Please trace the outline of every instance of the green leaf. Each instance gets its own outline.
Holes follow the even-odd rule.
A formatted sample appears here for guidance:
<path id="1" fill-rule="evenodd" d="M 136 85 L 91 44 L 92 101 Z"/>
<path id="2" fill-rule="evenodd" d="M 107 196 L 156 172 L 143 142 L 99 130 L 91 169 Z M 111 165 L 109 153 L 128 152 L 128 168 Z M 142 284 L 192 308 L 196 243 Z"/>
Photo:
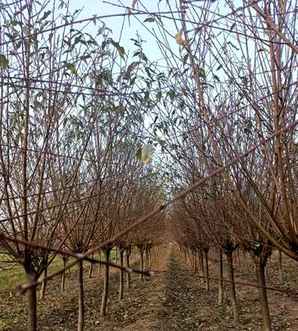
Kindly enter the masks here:
<path id="1" fill-rule="evenodd" d="M 72 74 L 77 75 L 77 73 L 78 75 L 77 70 L 74 64 L 72 63 L 68 63 L 67 62 L 66 67 Z"/>
<path id="2" fill-rule="evenodd" d="M 198 74 L 200 77 L 205 79 L 206 78 L 206 74 L 204 69 L 202 68 L 198 68 Z"/>
<path id="3" fill-rule="evenodd" d="M 155 22 L 155 18 L 153 17 L 149 17 L 145 19 L 144 22 Z"/>
<path id="4" fill-rule="evenodd" d="M 145 144 L 145 145 L 137 150 L 136 157 L 145 164 L 147 164 L 152 160 L 153 152 L 154 151 L 152 145 L 150 144 Z"/>
<path id="5" fill-rule="evenodd" d="M 2 54 L 0 54 L 0 69 L 7 69 L 9 65 L 9 60 Z"/>
<path id="6" fill-rule="evenodd" d="M 136 158 L 141 161 L 142 159 L 142 148 L 139 148 L 136 153 Z"/>
<path id="7" fill-rule="evenodd" d="M 120 46 L 120 44 L 119 43 L 114 41 L 115 40 L 111 40 L 111 44 L 116 48 L 121 58 L 124 58 L 125 52 L 125 51 L 124 47 Z"/>

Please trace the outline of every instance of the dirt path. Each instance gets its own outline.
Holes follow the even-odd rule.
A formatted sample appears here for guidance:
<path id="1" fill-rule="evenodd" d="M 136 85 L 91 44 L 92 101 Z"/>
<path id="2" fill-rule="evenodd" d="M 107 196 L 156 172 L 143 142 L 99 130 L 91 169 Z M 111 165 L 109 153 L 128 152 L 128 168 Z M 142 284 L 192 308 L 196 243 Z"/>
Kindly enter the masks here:
<path id="1" fill-rule="evenodd" d="M 175 249 L 164 247 L 154 262 L 153 269 L 161 271 L 149 279 L 142 281 L 135 274 L 132 278 L 131 288 L 125 290 L 125 295 L 122 301 L 118 301 L 118 282 L 119 276 L 116 271 L 112 275 L 107 317 L 103 318 L 99 317 L 99 310 L 102 288 L 102 278 L 100 274 L 96 274 L 92 279 L 86 279 L 85 289 L 86 293 L 86 331 L 173 331 L 177 330 L 186 331 L 232 331 L 261 331 L 261 315 L 257 290 L 251 287 L 237 286 L 237 293 L 240 306 L 240 316 L 241 326 L 234 326 L 231 305 L 225 288 L 225 300 L 222 306 L 217 305 L 217 281 L 210 281 L 210 292 L 206 291 L 204 284 L 199 275 L 194 273 Z M 68 276 L 66 292 L 62 295 L 59 290 L 59 279 L 52 281 L 49 285 L 48 293 L 44 301 L 39 302 L 38 306 L 40 331 L 71 331 L 76 330 L 77 315 L 77 290 L 75 271 Z M 269 286 L 293 289 L 288 294 L 269 291 L 269 299 L 272 318 L 273 331 L 298 331 L 298 324 L 297 265 L 288 260 L 285 264 L 285 281 L 283 286 L 278 285 L 278 275 L 275 257 L 270 264 Z M 10 297 L 7 293 L 0 290 L 0 323 L 1 331 L 22 331 L 26 329 L 26 301 L 24 297 Z M 236 264 L 236 281 L 255 283 L 253 270 L 248 269 L 249 263 L 244 263 L 241 267 Z M 210 263 L 210 277 L 217 277 L 217 263 Z"/>
<path id="2" fill-rule="evenodd" d="M 197 306 L 200 299 L 200 288 L 193 282 L 193 278 L 190 271 L 185 271 L 185 267 L 183 268 L 177 257 L 173 254 L 171 254 L 168 264 L 168 271 L 165 275 L 164 301 L 160 308 L 158 316 L 159 322 L 155 329 L 156 330 L 179 330 L 184 331 L 198 330 L 198 329 L 202 322 L 199 317 Z"/>

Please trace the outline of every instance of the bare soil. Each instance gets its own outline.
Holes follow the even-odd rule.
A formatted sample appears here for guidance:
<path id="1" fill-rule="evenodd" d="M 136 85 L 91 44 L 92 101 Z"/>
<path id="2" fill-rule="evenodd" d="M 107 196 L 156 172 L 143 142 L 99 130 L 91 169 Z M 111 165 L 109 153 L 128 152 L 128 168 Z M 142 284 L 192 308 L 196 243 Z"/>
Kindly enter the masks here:
<path id="1" fill-rule="evenodd" d="M 96 272 L 90 280 L 86 272 L 85 276 L 86 304 L 86 325 L 85 330 L 90 331 L 96 330 L 100 331 L 119 330 L 130 331 L 185 330 L 216 330 L 220 331 L 233 330 L 247 330 L 256 331 L 261 330 L 261 315 L 257 289 L 249 286 L 237 285 L 237 291 L 240 307 L 240 326 L 234 325 L 231 307 L 226 288 L 224 305 L 217 305 L 217 280 L 211 280 L 209 293 L 205 288 L 204 281 L 199 274 L 195 274 L 176 249 L 163 247 L 153 262 L 153 269 L 157 271 L 150 279 L 140 280 L 138 275 L 133 275 L 131 288 L 125 290 L 125 296 L 122 301 L 118 301 L 118 273 L 113 271 L 111 279 L 111 288 L 108 306 L 108 313 L 105 318 L 99 317 L 99 311 L 102 287 L 102 278 L 101 273 Z M 274 331 L 298 331 L 298 287 L 297 264 L 284 257 L 284 282 L 280 283 L 277 264 L 277 255 L 274 254 L 269 264 L 268 281 L 268 286 L 277 288 L 282 291 L 268 291 L 272 321 Z M 38 303 L 40 330 L 50 331 L 59 330 L 69 331 L 76 330 L 77 310 L 77 296 L 76 275 L 73 271 L 67 278 L 66 291 L 61 295 L 60 290 L 60 279 L 50 281 L 46 298 Z M 22 296 L 17 297 L 8 290 L 0 290 L 0 331 L 22 331 L 26 329 L 26 298 Z M 248 256 L 246 261 L 242 260 L 241 265 L 235 264 L 236 282 L 255 283 L 253 266 Z M 214 261 L 210 263 L 210 277 L 217 278 L 217 265 Z"/>

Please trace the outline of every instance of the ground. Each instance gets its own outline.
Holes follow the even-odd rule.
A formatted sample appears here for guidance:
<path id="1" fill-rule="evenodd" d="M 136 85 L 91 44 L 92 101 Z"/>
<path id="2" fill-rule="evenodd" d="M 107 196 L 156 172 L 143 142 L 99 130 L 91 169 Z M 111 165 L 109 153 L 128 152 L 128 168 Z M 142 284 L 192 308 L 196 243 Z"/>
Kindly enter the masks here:
<path id="1" fill-rule="evenodd" d="M 99 308 L 101 299 L 102 281 L 101 271 L 96 270 L 93 277 L 89 279 L 86 271 L 86 330 L 91 331 L 96 330 L 100 331 L 119 330 L 130 331 L 185 330 L 216 330 L 220 331 L 231 330 L 261 330 L 261 317 L 257 290 L 251 286 L 237 285 L 237 293 L 240 305 L 240 326 L 235 326 L 233 322 L 232 313 L 226 289 L 225 302 L 222 306 L 217 305 L 217 281 L 211 280 L 210 292 L 206 291 L 204 283 L 198 273 L 194 273 L 176 248 L 172 247 L 160 247 L 157 255 L 153 260 L 152 269 L 156 271 L 150 279 L 140 280 L 138 275 L 133 276 L 131 289 L 127 289 L 123 301 L 118 301 L 118 273 L 113 271 L 111 282 L 111 294 L 109 300 L 108 315 L 104 318 L 99 317 Z M 280 284 L 277 265 L 277 257 L 275 253 L 269 264 L 269 273 L 268 286 L 277 288 L 282 291 L 268 291 L 272 321 L 274 331 L 298 331 L 298 293 L 297 264 L 284 257 L 284 283 Z M 61 330 L 67 331 L 76 330 L 77 302 L 76 271 L 72 271 L 67 278 L 66 291 L 61 295 L 60 290 L 60 279 L 50 281 L 46 298 L 39 302 L 39 324 L 40 330 L 52 331 Z M 26 326 L 26 298 L 22 296 L 15 297 L 13 290 L 4 286 L 0 291 L 0 331 L 23 331 Z M 245 264 L 243 256 L 241 265 L 236 263 L 235 268 L 237 282 L 254 284 L 255 280 L 252 264 L 248 256 Z M 210 277 L 217 278 L 217 264 L 214 256 L 210 266 Z"/>

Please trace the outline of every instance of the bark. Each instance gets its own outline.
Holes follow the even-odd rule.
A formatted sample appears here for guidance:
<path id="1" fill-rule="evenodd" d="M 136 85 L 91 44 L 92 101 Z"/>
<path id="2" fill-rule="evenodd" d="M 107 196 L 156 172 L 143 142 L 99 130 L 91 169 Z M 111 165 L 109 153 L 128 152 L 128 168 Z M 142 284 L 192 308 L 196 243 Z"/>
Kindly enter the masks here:
<path id="1" fill-rule="evenodd" d="M 209 272 L 208 257 L 208 250 L 206 249 L 204 250 L 205 260 L 205 268 L 206 273 L 205 275 L 206 279 L 205 281 L 206 289 L 208 292 L 210 288 L 209 279 Z"/>
<path id="2" fill-rule="evenodd" d="M 66 271 L 64 270 L 61 276 L 61 292 L 64 292 L 65 288 L 65 287 Z M 65 257 L 63 257 L 63 268 L 65 268 L 67 263 L 67 258 Z"/>
<path id="3" fill-rule="evenodd" d="M 79 331 L 83 331 L 84 329 L 84 311 L 85 313 L 84 304 L 84 292 L 83 273 L 83 262 L 81 259 L 78 264 L 79 269 L 78 272 L 78 282 L 79 288 L 78 307 L 78 321 L 77 330 Z"/>
<path id="4" fill-rule="evenodd" d="M 98 273 L 102 272 L 101 271 L 102 265 L 101 263 L 98 263 Z M 99 255 L 99 261 L 102 262 L 102 252 L 100 252 Z"/>
<path id="5" fill-rule="evenodd" d="M 47 275 L 48 267 L 46 267 L 44 271 L 42 285 L 41 283 L 40 295 L 40 299 L 44 299 L 46 291 L 47 283 Z"/>
<path id="6" fill-rule="evenodd" d="M 107 263 L 104 267 L 104 286 L 102 295 L 102 299 L 100 313 L 101 316 L 105 316 L 106 314 L 107 302 L 108 298 L 109 286 L 109 269 L 110 255 L 111 249 L 109 248 L 104 251 L 105 257 Z"/>
<path id="7" fill-rule="evenodd" d="M 236 293 L 235 283 L 234 276 L 233 259 L 232 252 L 229 252 L 225 255 L 227 256 L 228 268 L 228 275 L 230 283 L 230 295 L 232 303 L 233 312 L 234 320 L 235 324 L 239 324 L 239 309 L 237 300 Z"/>
<path id="8" fill-rule="evenodd" d="M 140 255 L 140 269 L 143 273 L 144 269 L 144 250 L 142 246 L 139 247 Z M 140 279 L 143 280 L 144 280 L 144 276 L 142 272 L 140 275 Z"/>
<path id="9" fill-rule="evenodd" d="M 123 299 L 124 285 L 124 270 L 122 269 L 120 270 L 120 274 L 119 291 L 119 300 L 121 300 Z M 120 264 L 123 269 L 124 266 L 124 251 L 125 250 L 121 249 L 119 251 Z"/>
<path id="10" fill-rule="evenodd" d="M 218 292 L 218 304 L 221 305 L 223 304 L 223 292 L 224 294 L 223 285 L 223 256 L 222 251 L 220 248 L 219 257 L 219 275 Z"/>
<path id="11" fill-rule="evenodd" d="M 128 248 L 126 251 L 126 264 L 127 268 L 130 268 L 130 251 Z M 127 273 L 127 288 L 130 288 L 131 286 L 131 275 L 128 271 Z"/>
<path id="12" fill-rule="evenodd" d="M 91 278 L 92 278 L 93 271 L 94 265 L 94 263 L 90 263 L 89 270 L 89 272 L 88 277 Z"/>
<path id="13" fill-rule="evenodd" d="M 203 253 L 200 249 L 199 255 L 200 265 L 202 281 L 201 281 L 203 285 L 204 281 L 205 271 L 204 264 L 204 260 Z"/>
<path id="14" fill-rule="evenodd" d="M 282 257 L 282 253 L 279 249 L 279 276 L 281 284 L 282 284 L 284 279 L 283 274 L 283 270 Z"/>
<path id="15" fill-rule="evenodd" d="M 37 331 L 37 291 L 36 286 L 32 286 L 34 287 L 29 288 L 27 293 L 28 301 L 28 322 L 29 326 L 28 330 L 31 331 Z M 35 274 L 27 274 L 27 277 L 30 282 L 32 282 L 36 281 L 36 277 L 37 278 Z"/>
<path id="16" fill-rule="evenodd" d="M 269 307 L 267 293 L 266 286 L 265 271 L 266 263 L 263 263 L 259 261 L 256 264 L 256 270 L 258 283 L 258 287 L 259 297 L 261 305 L 262 311 L 263 327 L 263 331 L 270 331 L 272 330 L 271 325 L 271 321 Z"/>

